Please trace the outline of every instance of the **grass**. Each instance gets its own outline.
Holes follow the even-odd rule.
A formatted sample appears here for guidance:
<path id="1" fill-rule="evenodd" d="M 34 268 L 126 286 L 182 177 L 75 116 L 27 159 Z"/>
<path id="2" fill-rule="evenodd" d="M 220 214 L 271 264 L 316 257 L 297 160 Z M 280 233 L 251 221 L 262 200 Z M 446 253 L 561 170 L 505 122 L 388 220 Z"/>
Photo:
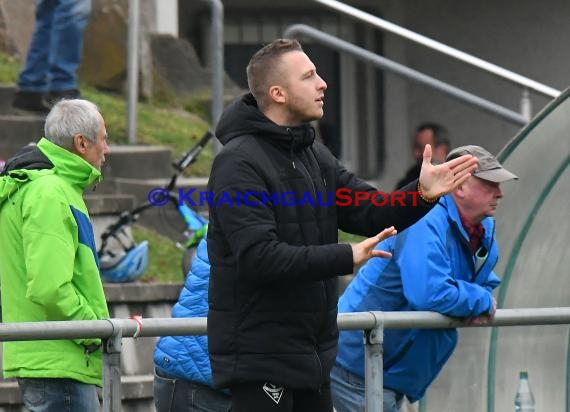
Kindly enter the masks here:
<path id="1" fill-rule="evenodd" d="M 344 232 L 339 230 L 339 243 L 358 243 L 363 240 L 366 238 L 364 237 Z"/>
<path id="2" fill-rule="evenodd" d="M 139 102 L 137 106 L 137 143 L 149 145 L 162 145 L 171 148 L 175 159 L 193 146 L 210 126 L 205 119 L 205 113 L 201 112 L 202 116 L 191 113 L 183 109 L 183 107 L 200 107 L 199 103 L 191 104 L 189 98 L 178 101 L 171 95 L 158 99 L 159 104 L 155 105 L 143 102 Z M 126 125 L 127 106 L 123 96 L 109 92 L 104 92 L 84 83 L 80 85 L 83 97 L 98 105 L 105 119 L 107 130 L 111 144 L 127 144 Z M 0 83 L 15 84 L 22 65 L 18 60 L 0 52 Z M 212 161 L 212 152 L 209 145 L 203 152 L 187 173 L 188 175 L 202 176 L 207 175 L 210 169 Z"/>
<path id="3" fill-rule="evenodd" d="M 141 281 L 146 283 L 161 282 L 170 283 L 183 281 L 184 278 L 181 267 L 182 257 L 183 251 L 177 248 L 175 242 L 150 229 L 135 224 L 132 229 L 134 238 L 137 243 L 143 240 L 149 240 L 149 265 L 146 271 L 142 276 Z"/>
<path id="4" fill-rule="evenodd" d="M 0 83 L 16 83 L 17 79 L 21 66 L 20 62 L 16 59 L 12 57 L 2 53 L 0 53 Z"/>
<path id="5" fill-rule="evenodd" d="M 166 146 L 172 149 L 174 158 L 178 158 L 183 153 L 192 147 L 203 135 L 209 126 L 203 119 L 178 107 L 168 108 L 154 106 L 148 103 L 140 102 L 137 106 L 137 144 Z M 105 119 L 109 140 L 113 144 L 128 144 L 128 139 L 126 133 L 126 117 L 127 109 L 125 100 L 120 96 L 110 93 L 105 93 L 86 85 L 81 88 L 83 96 L 87 99 L 92 101 L 98 105 Z M 212 152 L 209 144 L 188 171 L 187 175 L 203 176 L 208 174 L 212 164 Z"/>

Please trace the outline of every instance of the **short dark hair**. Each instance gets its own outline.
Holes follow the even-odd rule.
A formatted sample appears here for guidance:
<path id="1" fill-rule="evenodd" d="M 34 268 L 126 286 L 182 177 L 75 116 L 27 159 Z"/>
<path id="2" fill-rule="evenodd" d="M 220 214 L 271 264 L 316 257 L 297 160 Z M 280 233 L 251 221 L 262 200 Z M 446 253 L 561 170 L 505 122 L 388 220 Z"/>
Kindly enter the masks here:
<path id="1" fill-rule="evenodd" d="M 425 130 L 431 130 L 433 135 L 433 146 L 436 147 L 441 145 L 445 145 L 449 148 L 451 147 L 450 138 L 449 140 L 447 129 L 441 125 L 437 123 L 433 122 L 426 122 L 419 125 L 416 130 L 416 134 L 421 132 Z"/>
<path id="2" fill-rule="evenodd" d="M 296 39 L 276 39 L 259 50 L 252 56 L 246 70 L 249 89 L 255 98 L 260 108 L 262 108 L 266 105 L 267 91 L 274 79 L 278 78 L 280 73 L 279 64 L 279 58 L 284 54 L 293 51 L 297 51 L 304 52 L 301 45 Z"/>

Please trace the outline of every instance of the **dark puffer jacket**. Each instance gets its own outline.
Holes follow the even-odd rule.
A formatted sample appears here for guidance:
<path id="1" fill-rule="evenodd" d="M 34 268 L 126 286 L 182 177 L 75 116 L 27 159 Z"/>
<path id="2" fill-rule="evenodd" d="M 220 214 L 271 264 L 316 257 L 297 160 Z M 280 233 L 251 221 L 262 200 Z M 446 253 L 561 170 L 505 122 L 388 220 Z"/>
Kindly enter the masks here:
<path id="1" fill-rule="evenodd" d="M 209 349 L 215 387 L 227 387 L 240 382 L 266 381 L 292 388 L 318 388 L 329 381 L 329 374 L 336 355 L 338 331 L 336 323 L 338 293 L 337 276 L 352 273 L 353 259 L 350 245 L 338 243 L 338 229 L 366 236 L 373 236 L 386 227 L 393 225 L 400 231 L 412 224 L 430 210 L 431 206 L 418 199 L 417 206 L 412 206 L 412 197 L 407 198 L 409 205 L 378 207 L 369 202 L 343 207 L 335 205 L 334 193 L 339 188 L 373 193 L 375 189 L 343 168 L 324 146 L 314 142 L 314 131 L 308 124 L 294 127 L 286 127 L 275 124 L 260 112 L 253 97 L 249 94 L 235 101 L 223 114 L 216 132 L 224 147 L 215 160 L 209 182 L 209 190 L 215 193 L 210 212 L 208 251 L 211 264 L 208 323 Z M 407 188 L 414 191 L 416 181 Z"/>

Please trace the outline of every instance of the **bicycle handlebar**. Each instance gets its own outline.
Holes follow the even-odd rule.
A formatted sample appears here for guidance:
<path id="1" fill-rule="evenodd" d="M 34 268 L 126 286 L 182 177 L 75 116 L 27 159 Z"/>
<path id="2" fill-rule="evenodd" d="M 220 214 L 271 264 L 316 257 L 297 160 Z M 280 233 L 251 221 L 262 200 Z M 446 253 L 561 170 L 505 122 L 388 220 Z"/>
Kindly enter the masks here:
<path id="1" fill-rule="evenodd" d="M 209 130 L 208 130 L 196 145 L 185 153 L 183 155 L 179 161 L 173 163 L 173 167 L 179 172 L 181 172 L 185 169 L 192 163 L 196 160 L 197 157 L 204 148 L 210 139 L 214 134 Z"/>
<path id="2" fill-rule="evenodd" d="M 165 189 L 170 193 L 175 186 L 177 178 L 187 167 L 195 161 L 197 157 L 202 151 L 209 141 L 214 135 L 209 129 L 202 137 L 195 146 L 183 154 L 181 158 L 178 161 L 171 163 L 176 172 L 174 173 Z M 138 214 L 146 209 L 155 205 L 147 201 L 129 211 L 125 211 L 120 214 L 118 220 L 107 227 L 107 228 L 101 235 L 102 242 L 99 253 L 106 247 L 108 238 L 112 236 L 115 237 L 117 234 L 123 227 L 133 223 L 138 219 Z"/>
<path id="3" fill-rule="evenodd" d="M 172 163 L 172 167 L 177 171 L 172 177 L 169 183 L 165 189 L 170 192 L 176 185 L 176 181 L 180 173 L 188 167 L 192 163 L 193 163 L 204 148 L 213 134 L 209 129 L 202 137 L 195 146 L 183 154 L 181 158 L 177 161 Z"/>

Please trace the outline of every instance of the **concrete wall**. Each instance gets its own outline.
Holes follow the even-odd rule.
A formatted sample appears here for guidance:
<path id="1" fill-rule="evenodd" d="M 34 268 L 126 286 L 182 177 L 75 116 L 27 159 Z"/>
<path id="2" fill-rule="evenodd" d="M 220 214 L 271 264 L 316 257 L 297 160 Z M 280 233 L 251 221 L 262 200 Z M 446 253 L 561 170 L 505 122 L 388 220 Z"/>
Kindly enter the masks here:
<path id="1" fill-rule="evenodd" d="M 547 3 L 539 3 L 527 0 L 482 1 L 472 2 L 461 0 L 410 0 L 405 2 L 391 0 L 383 1 L 379 7 L 383 18 L 441 42 L 563 91 L 569 84 L 567 69 L 570 64 L 570 55 L 564 52 L 570 33 L 566 18 L 570 13 L 570 3 L 563 0 L 554 0 Z M 493 152 L 500 150 L 506 142 L 515 135 L 519 128 L 507 122 L 458 102 L 426 87 L 398 80 L 386 75 L 387 150 L 395 156 L 387 158 L 384 179 L 391 181 L 401 175 L 411 158 L 409 142 L 413 129 L 418 123 L 428 120 L 438 121 L 449 129 L 452 142 L 455 146 L 471 143 L 483 145 Z M 437 52 L 426 49 L 386 33 L 385 38 L 386 56 L 432 76 L 514 110 L 519 111 L 521 91 L 519 87 L 473 68 Z M 535 115 L 550 99 L 531 93 Z"/>
<path id="2" fill-rule="evenodd" d="M 155 0 L 156 16 L 156 33 L 161 34 L 169 34 L 175 37 L 178 37 L 178 0 Z"/>

